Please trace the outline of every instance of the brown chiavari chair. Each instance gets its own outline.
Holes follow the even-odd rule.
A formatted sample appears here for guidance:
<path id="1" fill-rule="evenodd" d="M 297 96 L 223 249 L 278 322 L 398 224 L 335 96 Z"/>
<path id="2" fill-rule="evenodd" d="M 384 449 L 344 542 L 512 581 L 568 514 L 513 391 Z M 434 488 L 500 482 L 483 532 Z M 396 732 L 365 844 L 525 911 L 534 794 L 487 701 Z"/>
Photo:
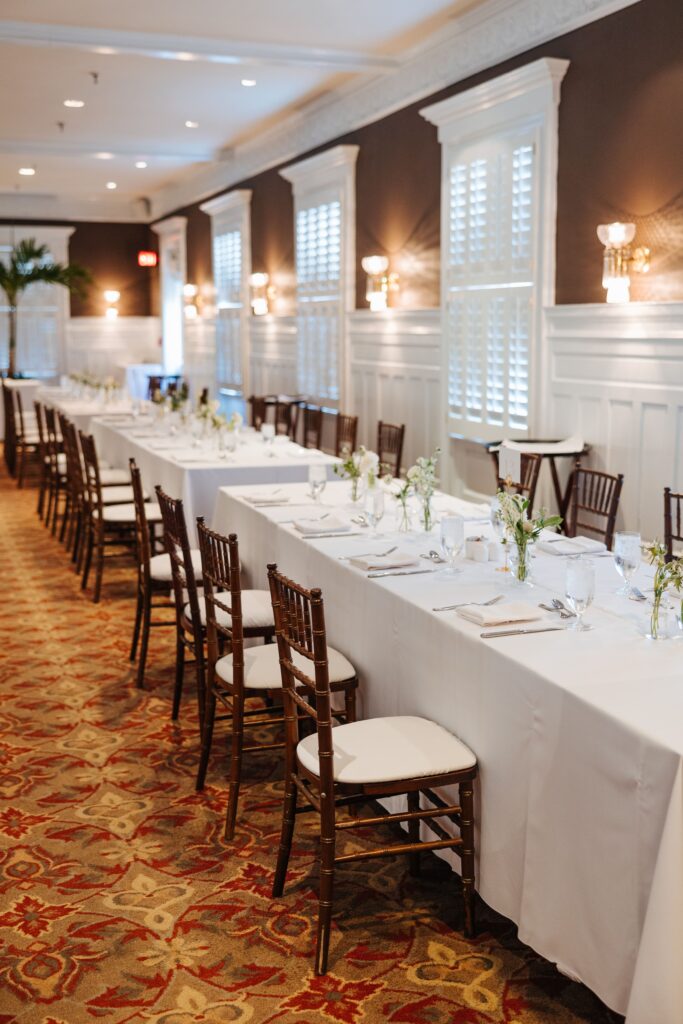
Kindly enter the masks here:
<path id="1" fill-rule="evenodd" d="M 303 409 L 303 447 L 310 449 L 320 449 L 322 442 L 323 413 L 321 408 L 310 405 L 305 405 Z"/>
<path id="2" fill-rule="evenodd" d="M 298 407 L 289 402 L 283 402 L 277 401 L 274 403 L 275 415 L 275 430 L 277 435 L 285 435 L 294 440 L 296 425 L 296 419 L 295 415 L 298 411 Z"/>
<path id="3" fill-rule="evenodd" d="M 395 425 L 378 421 L 378 428 L 377 452 L 382 472 L 390 472 L 392 476 L 398 478 L 400 474 L 405 431 L 405 425 Z"/>
<path id="4" fill-rule="evenodd" d="M 408 715 L 353 722 L 333 727 L 323 598 L 320 589 L 307 590 L 278 573 L 275 564 L 268 567 L 282 678 L 286 734 L 285 793 L 281 836 L 272 896 L 282 896 L 291 847 L 299 794 L 319 816 L 321 861 L 315 974 L 326 974 L 331 922 L 335 865 L 382 856 L 410 854 L 413 873 L 419 873 L 419 853 L 426 850 L 453 849 L 461 859 L 465 935 L 474 935 L 474 841 L 473 782 L 477 773 L 477 758 L 462 742 L 433 721 Z M 408 841 L 339 855 L 336 850 L 336 834 L 391 822 L 408 822 Z M 337 808 L 403 794 L 407 796 L 408 811 L 337 818 Z M 457 805 L 438 796 L 433 789 L 453 785 L 460 787 Z M 315 733 L 299 739 L 300 719 L 308 716 L 315 724 Z M 453 836 L 437 821 L 444 817 L 457 824 L 459 835 Z M 423 823 L 437 838 L 420 843 L 419 824 Z"/>
<path id="5" fill-rule="evenodd" d="M 24 414 L 22 397 L 19 388 L 10 388 L 13 412 L 13 428 L 17 484 L 19 488 L 23 488 L 25 476 L 28 469 L 37 469 L 40 473 L 40 439 L 37 426 L 29 425 L 29 420 Z"/>
<path id="6" fill-rule="evenodd" d="M 44 408 L 41 402 L 34 400 L 34 406 L 35 418 L 38 436 L 39 466 L 39 490 L 37 508 L 38 517 L 42 520 L 45 509 L 45 502 L 48 491 L 50 470 L 47 439 L 47 434 L 44 415 Z"/>
<path id="7" fill-rule="evenodd" d="M 6 467 L 11 476 L 14 476 L 16 459 L 14 429 L 14 412 L 11 394 L 11 389 L 8 385 L 6 379 L 3 375 L 1 382 L 2 388 L 4 427 L 4 434 L 3 453 Z"/>
<path id="8" fill-rule="evenodd" d="M 71 554 L 73 562 L 80 568 L 81 541 L 83 532 L 84 496 L 83 470 L 80 456 L 76 427 L 59 411 L 57 415 L 66 461 L 66 497 L 60 539 L 65 541 L 67 549 Z"/>
<path id="9" fill-rule="evenodd" d="M 339 457 L 346 452 L 352 452 L 356 450 L 358 421 L 358 417 L 344 414 L 338 413 L 336 419 L 336 428 L 335 455 Z"/>
<path id="10" fill-rule="evenodd" d="M 267 411 L 268 405 L 266 396 L 255 396 L 253 395 L 248 398 L 248 403 L 250 407 L 250 415 L 251 425 L 254 429 L 259 430 L 262 424 L 267 421 Z"/>
<path id="11" fill-rule="evenodd" d="M 81 588 L 87 589 L 91 565 L 94 557 L 95 579 L 93 594 L 94 604 L 100 601 L 105 559 L 124 556 L 130 558 L 131 550 L 135 548 L 136 511 L 132 486 L 102 488 L 95 441 L 92 436 L 80 432 L 80 446 L 83 462 L 84 500 L 83 515 L 83 568 Z M 148 524 L 160 521 L 161 516 L 158 508 L 150 503 L 145 506 L 145 513 Z M 106 551 L 111 548 L 119 549 L 107 556 Z"/>
<path id="12" fill-rule="evenodd" d="M 147 396 L 149 400 L 153 399 L 156 392 L 160 392 L 162 390 L 163 378 L 162 376 L 155 375 L 151 375 L 147 377 L 148 383 L 148 391 Z"/>
<path id="13" fill-rule="evenodd" d="M 604 542 L 608 550 L 611 550 L 623 481 L 623 474 L 613 475 L 600 471 L 583 468 L 578 460 L 568 483 L 567 502 L 567 515 L 564 526 L 564 532 L 571 537 L 576 536 L 579 531 L 595 534 Z"/>
<path id="14" fill-rule="evenodd" d="M 520 481 L 512 481 L 502 478 L 499 474 L 499 455 L 497 451 L 491 453 L 494 463 L 498 491 L 502 490 L 522 495 L 529 499 L 529 508 L 533 510 L 537 486 L 543 458 L 538 453 L 520 453 Z"/>
<path id="15" fill-rule="evenodd" d="M 68 499 L 66 456 L 62 450 L 57 428 L 57 416 L 53 407 L 43 405 L 47 454 L 48 478 L 48 501 L 45 519 L 46 526 L 50 526 L 52 534 L 56 534 L 59 512 L 60 498 L 64 498 L 65 507 Z M 63 538 L 66 527 L 66 507 L 63 511 L 61 539 Z"/>
<path id="16" fill-rule="evenodd" d="M 664 541 L 667 561 L 672 561 L 674 557 L 673 545 L 674 541 L 683 542 L 683 493 L 674 492 L 667 486 L 664 490 Z"/>

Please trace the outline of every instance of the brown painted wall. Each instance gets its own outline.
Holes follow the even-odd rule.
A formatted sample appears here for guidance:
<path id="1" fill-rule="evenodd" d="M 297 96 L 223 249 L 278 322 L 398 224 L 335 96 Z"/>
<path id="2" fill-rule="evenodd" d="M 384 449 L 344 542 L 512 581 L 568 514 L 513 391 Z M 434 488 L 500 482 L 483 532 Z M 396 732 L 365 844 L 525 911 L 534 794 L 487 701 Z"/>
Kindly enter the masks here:
<path id="1" fill-rule="evenodd" d="M 566 58 L 572 62 L 563 85 L 560 115 L 557 245 L 557 303 L 578 303 L 604 300 L 600 279 L 601 249 L 594 232 L 598 223 L 618 218 L 634 220 L 638 226 L 637 240 L 654 248 L 651 274 L 633 280 L 633 299 L 683 299 L 683 103 L 683 4 L 678 0 L 642 0 L 634 6 L 529 51 L 361 129 L 326 144 L 355 143 L 361 147 L 357 167 L 357 306 L 364 309 L 364 280 L 359 259 L 373 252 L 387 253 L 403 277 L 399 304 L 414 307 L 439 305 L 440 183 L 440 149 L 435 128 L 418 115 L 420 108 L 543 56 Z M 290 188 L 274 169 L 236 186 L 253 188 L 252 240 L 255 268 L 294 279 L 294 254 Z M 188 236 L 188 266 L 209 266 L 204 241 L 201 255 L 195 251 Z M 194 207 L 182 211 L 192 224 L 207 217 Z"/>

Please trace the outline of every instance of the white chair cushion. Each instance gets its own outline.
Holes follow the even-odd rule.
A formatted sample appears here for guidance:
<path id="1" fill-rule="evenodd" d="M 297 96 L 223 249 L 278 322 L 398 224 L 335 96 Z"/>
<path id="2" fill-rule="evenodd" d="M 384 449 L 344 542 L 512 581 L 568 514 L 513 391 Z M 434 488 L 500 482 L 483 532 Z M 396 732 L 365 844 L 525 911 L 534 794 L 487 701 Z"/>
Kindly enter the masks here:
<path id="1" fill-rule="evenodd" d="M 135 507 L 133 503 L 128 504 L 118 504 L 105 506 L 103 510 L 103 520 L 106 522 L 116 522 L 128 524 L 134 524 L 135 520 Z M 145 513 L 148 522 L 161 522 L 161 512 L 158 505 L 151 503 L 145 504 Z M 97 510 L 93 513 L 97 516 Z"/>
<path id="2" fill-rule="evenodd" d="M 472 768 L 476 763 L 476 757 L 468 747 L 444 728 L 429 720 L 411 715 L 373 719 L 340 725 L 332 730 L 334 753 L 333 769 L 335 781 L 346 784 L 381 783 L 442 774 Z M 317 775 L 319 771 L 317 733 L 300 740 L 297 749 L 297 754 L 302 767 Z"/>
<path id="3" fill-rule="evenodd" d="M 242 620 L 243 628 L 262 628 L 274 625 L 273 615 L 270 592 L 263 590 L 243 590 L 241 594 L 242 606 Z M 218 609 L 217 620 L 219 624 L 229 627 L 230 623 L 230 617 L 228 613 Z M 204 599 L 202 596 L 199 600 L 200 619 L 202 625 L 206 626 L 206 615 Z M 188 603 L 184 609 L 186 617 L 190 617 L 190 607 Z"/>
<path id="4" fill-rule="evenodd" d="M 172 582 L 172 573 L 170 557 L 167 553 L 162 553 L 151 557 L 150 562 L 150 569 L 152 578 L 157 581 L 162 582 Z M 192 563 L 194 572 L 198 578 L 197 583 L 201 584 L 201 575 L 202 571 L 201 554 L 199 549 L 193 549 L 191 552 Z"/>
<path id="5" fill-rule="evenodd" d="M 57 468 L 58 472 L 64 473 L 67 467 L 66 456 L 64 453 L 57 453 Z M 50 462 L 50 457 L 46 456 L 44 461 L 47 466 Z"/>
<path id="6" fill-rule="evenodd" d="M 121 469 L 102 468 L 101 462 L 99 466 L 100 481 L 102 486 L 123 485 L 130 485 L 131 476 L 127 470 Z"/>
<path id="7" fill-rule="evenodd" d="M 244 688 L 261 690 L 281 688 L 281 675 L 277 642 L 246 648 L 244 652 Z M 355 676 L 355 669 L 345 656 L 328 645 L 329 676 L 331 684 L 351 679 Z M 215 670 L 218 677 L 228 683 L 232 684 L 232 654 L 219 659 L 216 663 Z M 310 675 L 313 665 L 300 655 L 293 651 L 294 664 Z"/>
<path id="8" fill-rule="evenodd" d="M 105 505 L 134 503 L 134 494 L 132 486 L 127 486 L 110 486 L 102 489 L 102 500 Z"/>

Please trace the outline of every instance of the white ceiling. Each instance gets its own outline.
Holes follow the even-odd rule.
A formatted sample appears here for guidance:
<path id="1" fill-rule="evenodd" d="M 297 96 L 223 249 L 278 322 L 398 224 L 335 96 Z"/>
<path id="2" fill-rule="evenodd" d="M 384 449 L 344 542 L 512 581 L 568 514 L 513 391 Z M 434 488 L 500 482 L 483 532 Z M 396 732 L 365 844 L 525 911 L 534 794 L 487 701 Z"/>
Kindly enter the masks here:
<path id="1" fill-rule="evenodd" d="M 0 8 L 0 95 L 6 97 L 0 122 L 0 194 L 12 194 L 25 210 L 54 196 L 58 202 L 128 207 L 131 202 L 184 179 L 293 109 L 336 87 L 391 72 L 450 19 L 476 4 L 477 0 L 245 0 L 121 0 L 106 4 L 100 0 L 2 0 Z M 86 101 L 83 109 L 66 109 L 62 102 L 69 97 Z M 20 177 L 20 166 L 35 166 L 34 177 Z M 241 86 L 241 78 L 256 79 L 253 89 Z M 147 160 L 147 169 L 135 169 L 135 160 Z M 198 122 L 198 128 L 185 128 L 186 119 Z M 117 182 L 117 190 L 106 190 L 108 180 Z M 99 84 L 92 83 L 91 71 L 99 73 Z M 97 159 L 97 153 L 111 154 L 110 160 Z"/>

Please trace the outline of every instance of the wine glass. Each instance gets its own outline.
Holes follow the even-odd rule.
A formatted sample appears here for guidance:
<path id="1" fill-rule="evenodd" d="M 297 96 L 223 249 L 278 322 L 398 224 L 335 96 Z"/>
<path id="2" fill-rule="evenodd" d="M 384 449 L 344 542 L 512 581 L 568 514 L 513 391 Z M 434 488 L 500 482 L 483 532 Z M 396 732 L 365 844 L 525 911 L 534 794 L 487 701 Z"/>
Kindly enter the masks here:
<path id="1" fill-rule="evenodd" d="M 568 559 L 566 570 L 565 597 L 568 605 L 575 614 L 576 618 L 572 628 L 576 631 L 585 631 L 592 628 L 582 622 L 583 615 L 588 607 L 592 604 L 595 592 L 595 566 L 593 562 L 583 556 L 576 556 Z"/>
<path id="2" fill-rule="evenodd" d="M 323 465 L 309 465 L 308 476 L 309 491 L 311 496 L 316 503 L 320 501 L 321 495 L 325 488 L 327 481 L 327 468 Z"/>
<path id="3" fill-rule="evenodd" d="M 440 524 L 440 545 L 442 554 L 447 564 L 447 571 L 452 574 L 456 574 L 462 571 L 455 567 L 455 562 L 463 549 L 465 540 L 464 531 L 464 520 L 462 516 L 456 515 L 442 517 Z"/>
<path id="4" fill-rule="evenodd" d="M 614 539 L 613 554 L 616 568 L 625 581 L 617 593 L 623 596 L 629 596 L 633 593 L 630 581 L 640 564 L 641 558 L 641 538 L 638 532 L 616 532 Z"/>
<path id="5" fill-rule="evenodd" d="M 366 496 L 366 515 L 374 533 L 379 523 L 383 517 L 384 513 L 384 491 L 382 487 L 377 484 L 367 489 Z"/>
<path id="6" fill-rule="evenodd" d="M 271 423 L 263 423 L 261 426 L 261 435 L 264 442 L 268 445 L 274 444 L 275 430 L 275 426 Z"/>

